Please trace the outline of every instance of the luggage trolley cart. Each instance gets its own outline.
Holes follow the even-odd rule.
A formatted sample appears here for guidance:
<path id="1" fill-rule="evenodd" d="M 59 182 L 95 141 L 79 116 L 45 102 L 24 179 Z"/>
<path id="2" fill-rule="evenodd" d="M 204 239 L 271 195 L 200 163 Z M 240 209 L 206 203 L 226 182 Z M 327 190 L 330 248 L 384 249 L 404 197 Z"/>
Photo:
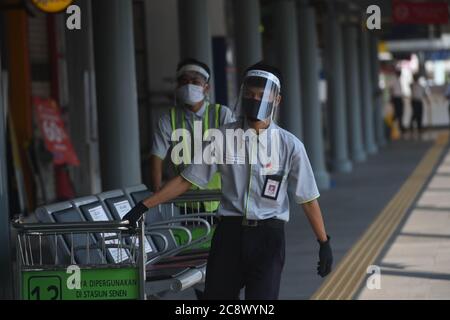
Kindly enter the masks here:
<path id="1" fill-rule="evenodd" d="M 137 229 L 130 229 L 127 223 L 119 221 L 91 222 L 84 221 L 72 223 L 12 223 L 17 232 L 17 245 L 18 284 L 21 299 L 30 300 L 92 300 L 99 299 L 103 300 L 114 299 L 146 299 L 145 287 L 146 275 L 146 256 L 144 243 L 145 237 L 145 224 L 141 221 Z"/>
<path id="2" fill-rule="evenodd" d="M 202 204 L 200 203 L 210 203 L 220 201 L 222 194 L 220 190 L 192 190 L 194 191 L 189 191 L 178 197 L 171 202 L 166 204 L 165 207 L 159 206 L 159 210 L 162 212 L 166 219 L 177 217 L 194 217 L 206 219 L 211 226 L 211 232 L 206 233 L 206 229 L 202 228 L 200 223 L 185 223 L 184 226 L 189 226 L 193 239 L 197 239 L 201 238 L 205 241 L 193 248 L 198 249 L 209 250 L 212 237 L 215 231 L 216 219 L 216 212 L 206 212 Z M 173 233 L 179 246 L 187 243 L 186 233 L 178 231 L 174 231 Z"/>

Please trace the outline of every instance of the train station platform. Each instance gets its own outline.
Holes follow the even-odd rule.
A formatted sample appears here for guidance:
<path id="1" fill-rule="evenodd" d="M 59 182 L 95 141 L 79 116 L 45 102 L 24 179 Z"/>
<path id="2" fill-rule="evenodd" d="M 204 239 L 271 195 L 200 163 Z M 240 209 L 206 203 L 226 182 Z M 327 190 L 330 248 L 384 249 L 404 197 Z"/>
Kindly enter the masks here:
<path id="1" fill-rule="evenodd" d="M 264 95 L 251 97 L 260 117 L 269 95 L 272 120 L 304 142 L 321 195 L 319 200 L 334 256 L 333 272 L 323 279 L 317 275 L 319 244 L 301 207 L 292 200 L 289 222 L 286 226 L 286 261 L 281 280 L 279 299 L 450 299 L 450 273 L 446 270 L 450 259 L 450 164 L 449 160 L 450 88 L 450 1 L 412 0 L 285 0 L 281 1 L 169 0 L 163 1 L 83 0 L 0 0 L 0 244 L 0 299 L 72 299 L 71 285 L 56 287 L 53 276 L 69 277 L 63 269 L 76 265 L 98 281 L 118 276 L 117 268 L 130 270 L 127 276 L 136 285 L 110 291 L 114 300 L 123 289 L 130 293 L 126 298 L 196 300 L 204 285 L 210 237 L 218 220 L 209 209 L 223 198 L 222 191 L 209 189 L 186 193 L 150 209 L 140 229 L 122 222 L 125 215 L 173 173 L 177 154 L 192 155 L 195 163 L 208 158 L 201 148 L 208 138 L 195 130 L 216 129 L 237 117 L 245 116 L 246 90 L 261 87 Z M 76 298 L 102 298 L 106 289 L 100 286 L 82 286 Z M 381 289 L 371 290 L 365 284 L 374 277 L 367 270 L 371 265 L 380 269 Z M 396 141 L 404 126 L 411 127 L 426 128 L 423 138 L 408 136 Z M 315 231 L 323 236 L 322 223 L 313 224 Z M 34 272 L 50 273 L 44 280 Z M 185 248 L 191 259 L 180 256 Z M 195 152 L 188 152 L 192 142 Z M 30 285 L 29 278 L 39 279 Z"/>
<path id="2" fill-rule="evenodd" d="M 448 298 L 450 287 L 450 274 L 448 270 L 448 264 L 450 257 L 449 211 L 444 210 L 449 207 L 448 193 L 450 184 L 449 167 L 448 132 L 430 132 L 425 141 L 398 141 L 391 144 L 378 155 L 373 157 L 366 163 L 358 167 L 353 174 L 345 177 L 336 176 L 336 182 L 343 184 L 324 194 L 322 198 L 322 206 L 325 213 L 330 234 L 334 234 L 334 246 L 336 254 L 336 261 L 334 271 L 324 282 L 314 288 L 318 281 L 313 277 L 309 282 L 305 279 L 298 293 L 291 296 L 293 290 L 285 290 L 287 298 L 307 298 L 312 294 L 311 299 L 431 299 Z M 368 266 L 378 266 L 380 273 L 379 289 L 370 289 L 366 284 L 371 274 Z M 286 274 L 293 282 L 292 274 Z M 308 264 L 313 263 L 314 254 Z M 302 271 L 302 279 L 306 275 Z"/>

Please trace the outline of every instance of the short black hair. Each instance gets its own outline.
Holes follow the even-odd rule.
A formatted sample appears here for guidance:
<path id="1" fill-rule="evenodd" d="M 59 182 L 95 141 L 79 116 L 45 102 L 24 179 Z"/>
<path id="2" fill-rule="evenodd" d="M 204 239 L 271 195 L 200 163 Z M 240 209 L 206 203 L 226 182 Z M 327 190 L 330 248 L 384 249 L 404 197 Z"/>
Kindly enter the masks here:
<path id="1" fill-rule="evenodd" d="M 203 68 L 207 72 L 210 77 L 211 74 L 210 69 L 207 64 L 204 63 L 196 59 L 192 58 L 188 58 L 183 60 L 178 63 L 176 71 L 178 72 L 181 68 L 187 65 L 191 65 L 191 64 L 199 66 Z"/>
<path id="2" fill-rule="evenodd" d="M 277 68 L 263 61 L 261 61 L 249 67 L 245 70 L 244 77 L 247 72 L 253 70 L 260 70 L 272 73 L 273 74 L 278 78 L 280 82 L 280 86 L 282 87 L 282 81 L 283 83 L 281 71 Z"/>

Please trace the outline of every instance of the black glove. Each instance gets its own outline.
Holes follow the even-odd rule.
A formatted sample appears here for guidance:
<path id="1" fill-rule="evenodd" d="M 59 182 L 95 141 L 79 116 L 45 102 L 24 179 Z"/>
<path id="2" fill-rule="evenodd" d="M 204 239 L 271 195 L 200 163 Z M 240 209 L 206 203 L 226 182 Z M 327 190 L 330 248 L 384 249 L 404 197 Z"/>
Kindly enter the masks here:
<path id="1" fill-rule="evenodd" d="M 122 221 L 128 220 L 129 223 L 132 228 L 136 228 L 137 226 L 137 222 L 148 209 L 144 204 L 143 202 L 139 202 L 136 206 L 131 209 L 122 219 Z"/>
<path id="2" fill-rule="evenodd" d="M 323 242 L 318 241 L 320 245 L 319 254 L 319 260 L 317 269 L 318 273 L 321 277 L 325 277 L 327 275 L 331 272 L 331 270 L 333 259 L 332 250 L 330 244 L 330 238 L 327 234 L 327 241 Z"/>

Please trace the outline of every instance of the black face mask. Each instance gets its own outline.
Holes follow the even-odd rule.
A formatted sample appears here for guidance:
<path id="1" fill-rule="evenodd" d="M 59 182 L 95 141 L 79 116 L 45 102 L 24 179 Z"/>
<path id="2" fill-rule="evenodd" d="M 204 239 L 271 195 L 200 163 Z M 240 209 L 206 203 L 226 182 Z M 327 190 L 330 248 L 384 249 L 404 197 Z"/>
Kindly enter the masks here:
<path id="1" fill-rule="evenodd" d="M 261 103 L 261 101 L 250 98 L 242 98 L 242 107 L 247 118 L 253 121 L 259 121 L 263 119 L 258 119 L 258 115 Z"/>

